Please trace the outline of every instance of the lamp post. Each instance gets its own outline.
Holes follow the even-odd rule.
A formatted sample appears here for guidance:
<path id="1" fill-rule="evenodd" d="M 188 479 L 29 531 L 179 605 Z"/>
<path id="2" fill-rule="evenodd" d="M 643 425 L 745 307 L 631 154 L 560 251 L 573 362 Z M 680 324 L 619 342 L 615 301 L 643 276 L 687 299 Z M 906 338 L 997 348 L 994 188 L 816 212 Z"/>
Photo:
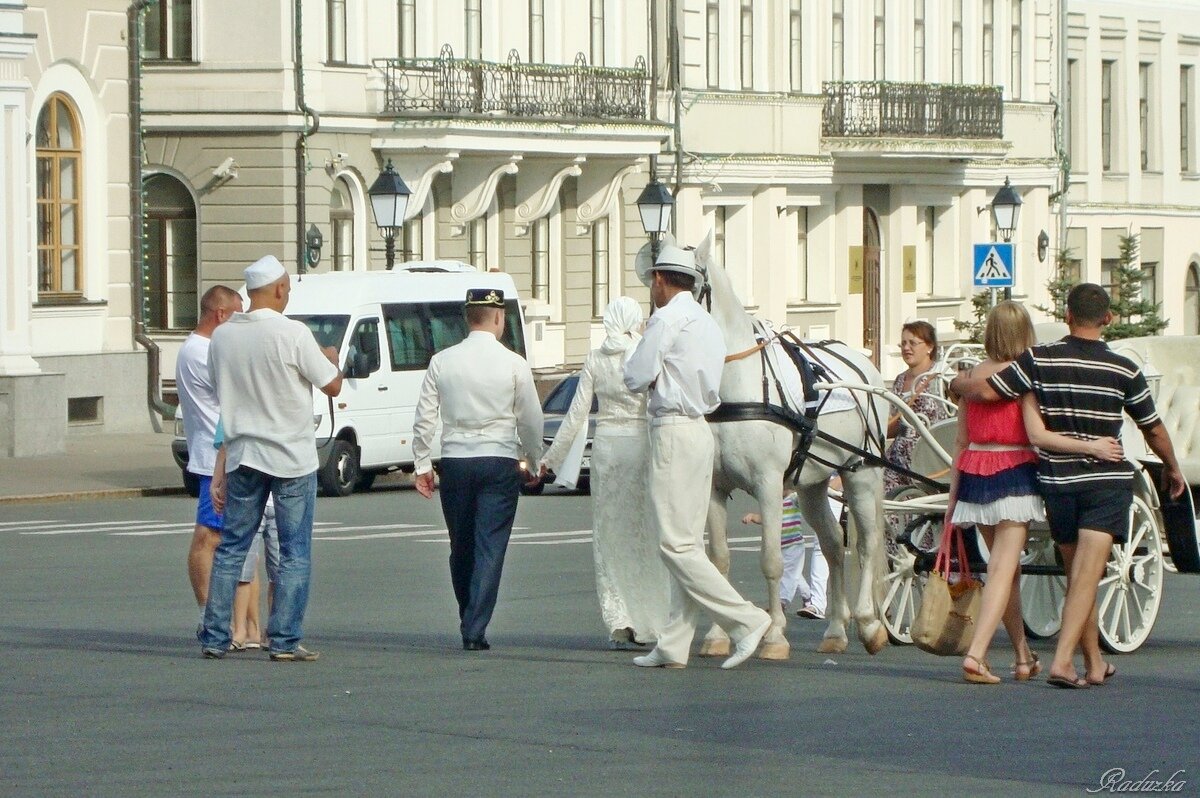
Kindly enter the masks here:
<path id="1" fill-rule="evenodd" d="M 394 169 L 390 158 L 384 168 L 368 191 L 376 223 L 385 239 L 386 249 L 386 270 L 393 270 L 395 252 L 394 240 L 397 233 L 403 226 L 411 191 Z"/>
<path id="2" fill-rule="evenodd" d="M 673 197 L 664 185 L 653 177 L 636 200 L 643 229 L 650 238 L 652 259 L 656 261 L 662 236 L 669 230 L 674 202 Z"/>
<path id="3" fill-rule="evenodd" d="M 1003 185 L 997 192 L 991 204 L 992 215 L 1001 238 L 1006 242 L 1010 242 L 1013 234 L 1017 227 L 1022 201 L 1020 195 L 1012 188 L 1009 178 L 1006 177 Z M 1012 289 L 1005 287 L 1004 292 L 1005 299 L 1011 299 Z"/>

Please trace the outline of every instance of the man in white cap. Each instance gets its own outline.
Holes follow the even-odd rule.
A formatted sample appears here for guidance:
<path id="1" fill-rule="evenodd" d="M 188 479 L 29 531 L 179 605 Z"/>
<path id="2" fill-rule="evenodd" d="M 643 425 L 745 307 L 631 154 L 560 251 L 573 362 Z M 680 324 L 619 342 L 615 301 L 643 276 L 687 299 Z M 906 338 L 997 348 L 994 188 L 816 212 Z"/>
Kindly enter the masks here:
<path id="1" fill-rule="evenodd" d="M 467 291 L 464 312 L 469 331 L 465 340 L 432 356 L 417 403 L 413 446 L 417 490 L 423 497 L 432 498 L 434 488 L 431 449 L 439 417 L 442 423 L 441 472 L 441 504 L 451 544 L 449 565 L 460 618 L 460 630 L 464 651 L 485 651 L 491 649 L 485 634 L 496 604 L 505 555 L 517 507 L 520 483 L 537 484 L 519 465 L 522 456 L 526 463 L 538 463 L 542 453 L 543 418 L 528 362 L 500 342 L 506 323 L 504 294 L 500 289 L 482 288 Z"/>
<path id="2" fill-rule="evenodd" d="M 244 270 L 250 310 L 235 315 L 212 334 L 209 357 L 210 369 L 220 405 L 225 434 L 227 483 L 224 526 L 213 564 L 200 641 L 204 657 L 220 659 L 230 647 L 230 623 L 234 594 L 246 555 L 259 528 L 268 496 L 273 496 L 280 549 L 280 560 L 267 631 L 272 661 L 313 661 L 319 654 L 299 646 L 309 590 L 311 538 L 316 492 L 317 455 L 314 441 L 312 391 L 314 385 L 327 395 L 338 396 L 343 385 L 335 348 L 320 348 L 305 324 L 282 316 L 290 294 L 290 277 L 278 259 L 268 255 Z"/>
<path id="3" fill-rule="evenodd" d="M 649 483 L 652 521 L 658 530 L 660 551 L 671 577 L 670 612 L 666 627 L 659 632 L 656 648 L 632 661 L 642 667 L 685 668 L 697 624 L 706 613 L 736 641 L 733 653 L 721 667 L 734 668 L 754 653 L 771 624 L 769 614 L 742 598 L 706 555 L 703 538 L 712 485 L 714 440 L 704 416 L 719 406 L 718 392 L 727 348 L 720 328 L 692 297 L 707 279 L 695 262 L 694 253 L 666 244 L 650 270 L 648 280 L 656 311 L 649 319 L 644 336 L 624 367 L 624 384 L 633 392 L 649 391 L 651 457 Z"/>

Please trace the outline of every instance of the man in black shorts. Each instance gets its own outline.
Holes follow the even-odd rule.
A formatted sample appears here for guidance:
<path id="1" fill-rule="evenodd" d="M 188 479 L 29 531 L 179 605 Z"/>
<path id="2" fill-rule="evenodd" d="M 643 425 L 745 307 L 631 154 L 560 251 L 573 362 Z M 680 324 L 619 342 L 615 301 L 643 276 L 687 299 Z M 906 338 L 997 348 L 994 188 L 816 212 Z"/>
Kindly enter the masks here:
<path id="1" fill-rule="evenodd" d="M 1123 410 L 1136 422 L 1148 445 L 1164 464 L 1162 479 L 1165 489 L 1176 499 L 1186 488 L 1170 438 L 1156 411 L 1146 380 L 1134 362 L 1111 351 L 1101 339 L 1102 329 L 1112 321 L 1109 297 L 1101 286 L 1086 283 L 1075 286 L 1067 297 L 1067 322 L 1071 333 L 1059 341 L 1030 348 L 1008 367 L 985 380 L 962 374 L 951 383 L 951 390 L 970 401 L 1014 400 L 1031 391 L 1037 400 L 1048 430 L 1087 440 L 1119 436 Z M 1102 683 L 1116 672 L 1101 658 L 1095 597 L 1114 542 L 1124 543 L 1129 535 L 1129 512 L 1133 502 L 1133 466 L 1129 461 L 1103 462 L 1081 455 L 1056 454 L 1039 450 L 1039 487 L 1044 498 L 1051 533 L 1062 555 L 1069 581 L 1056 652 L 1047 680 L 1057 687 L 1080 688 Z M 1082 678 L 1076 673 L 1073 658 L 1076 647 L 1082 647 L 1086 670 Z"/>

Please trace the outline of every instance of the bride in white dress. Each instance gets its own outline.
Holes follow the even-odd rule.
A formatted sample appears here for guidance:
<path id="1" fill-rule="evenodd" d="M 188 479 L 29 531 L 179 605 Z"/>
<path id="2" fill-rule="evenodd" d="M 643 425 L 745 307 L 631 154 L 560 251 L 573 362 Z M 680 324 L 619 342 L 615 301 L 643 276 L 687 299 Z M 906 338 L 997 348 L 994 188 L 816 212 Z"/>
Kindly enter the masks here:
<path id="1" fill-rule="evenodd" d="M 622 366 L 639 339 L 644 315 L 639 304 L 627 296 L 610 301 L 602 318 L 607 337 L 600 347 L 592 351 L 584 363 L 575 397 L 542 464 L 559 473 L 578 435 L 585 434 L 594 393 L 599 403 L 591 457 L 591 475 L 595 576 L 602 617 L 610 632 L 611 648 L 653 643 L 667 619 L 669 579 L 659 553 L 655 531 L 649 526 L 647 485 L 649 445 L 645 394 L 634 395 L 623 386 Z"/>

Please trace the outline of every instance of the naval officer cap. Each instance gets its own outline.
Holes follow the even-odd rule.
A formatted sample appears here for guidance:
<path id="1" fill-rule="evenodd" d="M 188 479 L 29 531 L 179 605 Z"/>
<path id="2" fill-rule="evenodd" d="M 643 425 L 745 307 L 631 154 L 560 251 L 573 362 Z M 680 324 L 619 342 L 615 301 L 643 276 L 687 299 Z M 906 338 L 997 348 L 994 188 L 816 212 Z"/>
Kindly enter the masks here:
<path id="1" fill-rule="evenodd" d="M 505 307 L 504 300 L 504 294 L 502 290 L 491 288 L 484 288 L 482 289 L 468 289 L 465 303 L 467 307 L 489 307 L 502 309 Z"/>
<path id="2" fill-rule="evenodd" d="M 278 259 L 271 255 L 266 255 L 245 269 L 244 276 L 247 291 L 255 290 L 272 284 L 284 276 L 286 271 Z"/>

